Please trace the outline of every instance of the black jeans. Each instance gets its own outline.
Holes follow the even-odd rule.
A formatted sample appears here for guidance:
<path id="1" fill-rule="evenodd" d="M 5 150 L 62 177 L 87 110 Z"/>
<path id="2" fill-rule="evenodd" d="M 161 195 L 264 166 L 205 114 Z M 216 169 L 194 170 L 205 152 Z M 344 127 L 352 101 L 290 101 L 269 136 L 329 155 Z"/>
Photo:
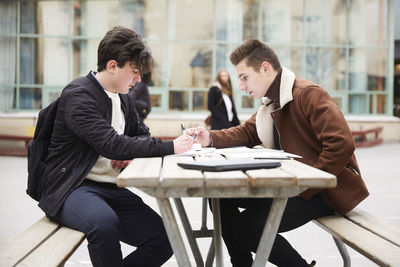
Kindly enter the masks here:
<path id="1" fill-rule="evenodd" d="M 244 267 L 251 266 L 253 261 L 251 252 L 256 252 L 261 235 L 272 203 L 272 199 L 266 198 L 259 199 L 254 198 L 240 199 L 220 199 L 221 220 L 222 234 L 225 243 L 231 258 L 231 262 L 234 267 Z M 301 226 L 314 219 L 335 213 L 325 202 L 319 193 L 309 200 L 305 200 L 299 197 L 289 198 L 279 227 L 278 232 L 285 232 Z M 280 267 L 297 266 L 308 266 L 307 262 L 300 255 L 283 236 L 277 234 L 271 252 L 269 259 L 270 262 Z M 245 209 L 240 212 L 239 208 Z"/>
<path id="2" fill-rule="evenodd" d="M 142 201 L 142 199 L 127 189 L 123 188 L 118 188 L 115 184 L 93 182 L 86 180 L 82 185 L 71 193 L 66 200 L 60 211 L 51 219 L 69 227 L 85 233 L 88 243 L 88 249 L 93 266 L 108 266 L 112 267 L 133 266 L 142 266 L 151 267 L 160 266 L 172 256 L 172 251 L 160 216 Z M 120 245 L 120 241 L 128 244 L 137 247 L 134 251 L 123 259 Z"/>

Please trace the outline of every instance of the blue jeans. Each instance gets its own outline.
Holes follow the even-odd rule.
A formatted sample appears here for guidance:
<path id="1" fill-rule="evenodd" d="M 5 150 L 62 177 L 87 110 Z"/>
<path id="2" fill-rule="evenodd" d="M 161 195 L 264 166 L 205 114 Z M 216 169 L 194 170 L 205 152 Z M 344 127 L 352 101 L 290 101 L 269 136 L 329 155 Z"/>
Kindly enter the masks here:
<path id="1" fill-rule="evenodd" d="M 125 188 L 118 188 L 115 184 L 101 183 L 85 180 L 82 185 L 73 191 L 67 198 L 59 212 L 51 219 L 61 224 L 85 233 L 88 243 L 89 254 L 94 267 L 145 266 L 160 266 L 172 256 L 172 251 L 160 216 L 143 202 L 141 198 Z M 120 244 L 121 241 L 132 246 L 138 247 L 134 251 L 123 259 Z"/>

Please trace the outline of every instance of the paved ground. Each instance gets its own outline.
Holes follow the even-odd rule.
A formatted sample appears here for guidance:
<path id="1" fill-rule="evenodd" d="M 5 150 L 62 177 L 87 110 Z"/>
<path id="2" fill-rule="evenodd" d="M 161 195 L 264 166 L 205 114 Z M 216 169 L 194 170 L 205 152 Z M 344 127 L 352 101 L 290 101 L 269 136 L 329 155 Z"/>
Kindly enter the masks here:
<path id="1" fill-rule="evenodd" d="M 400 227 L 400 196 L 398 192 L 400 187 L 400 143 L 386 144 L 368 148 L 357 149 L 356 153 L 362 173 L 371 194 L 360 206 L 362 208 L 381 217 L 385 221 Z M 43 216 L 35 201 L 31 200 L 25 193 L 27 172 L 26 171 L 27 163 L 26 158 L 12 157 L 0 157 L 0 240 L 6 239 L 16 235 L 28 227 Z M 317 266 L 342 266 L 341 259 L 332 239 L 328 234 L 312 223 L 310 223 L 296 230 L 284 234 L 292 244 L 309 262 L 314 258 L 317 262 Z M 185 206 L 190 206 L 188 214 L 194 228 L 199 228 L 201 221 L 201 199 L 184 199 Z M 66 266 L 91 266 L 85 242 L 67 262 Z M 358 267 L 377 266 L 356 252 L 350 249 L 353 266 Z M 151 207 L 158 211 L 156 202 L 153 198 L 135 190 Z M 199 245 L 204 256 L 208 249 L 209 239 L 203 239 Z M 178 266 L 173 256 L 163 267 L 170 267 Z M 230 266 L 228 255 L 225 249 L 225 266 Z M 133 249 L 123 245 L 124 254 L 128 253 Z"/>

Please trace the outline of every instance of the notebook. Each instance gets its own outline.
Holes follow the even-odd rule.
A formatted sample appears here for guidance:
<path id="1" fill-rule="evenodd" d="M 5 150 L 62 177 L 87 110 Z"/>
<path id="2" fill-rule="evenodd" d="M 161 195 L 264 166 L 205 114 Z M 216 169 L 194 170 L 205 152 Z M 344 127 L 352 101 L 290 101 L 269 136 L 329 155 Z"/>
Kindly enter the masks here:
<path id="1" fill-rule="evenodd" d="M 217 172 L 221 171 L 242 170 L 259 169 L 280 167 L 281 163 L 278 161 L 265 160 L 243 159 L 233 159 L 231 160 L 216 160 L 212 161 L 190 162 L 178 162 L 177 165 L 183 168 L 187 169 L 191 169 L 205 171 Z"/>

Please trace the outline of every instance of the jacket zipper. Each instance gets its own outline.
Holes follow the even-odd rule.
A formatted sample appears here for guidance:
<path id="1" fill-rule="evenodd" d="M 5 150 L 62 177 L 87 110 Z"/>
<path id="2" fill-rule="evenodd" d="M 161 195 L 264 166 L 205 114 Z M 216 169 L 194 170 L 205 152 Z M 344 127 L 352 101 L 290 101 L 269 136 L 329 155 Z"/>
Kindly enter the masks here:
<path id="1" fill-rule="evenodd" d="M 351 166 L 348 164 L 347 163 L 346 168 L 347 168 L 352 172 L 357 175 L 359 175 L 359 173 L 355 170 L 357 169 L 355 169 Z"/>

